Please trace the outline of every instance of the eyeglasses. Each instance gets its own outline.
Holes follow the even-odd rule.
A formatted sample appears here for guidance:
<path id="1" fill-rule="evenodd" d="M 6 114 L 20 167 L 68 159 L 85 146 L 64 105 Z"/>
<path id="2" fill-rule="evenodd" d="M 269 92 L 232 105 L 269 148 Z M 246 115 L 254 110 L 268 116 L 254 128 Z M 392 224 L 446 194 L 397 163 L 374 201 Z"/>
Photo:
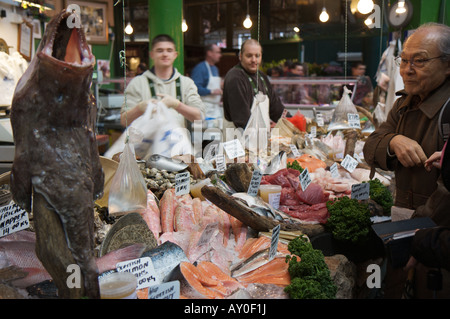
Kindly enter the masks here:
<path id="1" fill-rule="evenodd" d="M 440 58 L 446 56 L 444 55 L 439 55 L 441 56 L 430 58 L 414 58 L 410 60 L 398 56 L 394 59 L 397 65 L 401 67 L 406 67 L 407 64 L 410 63 L 411 67 L 414 66 L 418 68 L 423 68 L 426 63 L 427 62 L 431 60 Z"/>

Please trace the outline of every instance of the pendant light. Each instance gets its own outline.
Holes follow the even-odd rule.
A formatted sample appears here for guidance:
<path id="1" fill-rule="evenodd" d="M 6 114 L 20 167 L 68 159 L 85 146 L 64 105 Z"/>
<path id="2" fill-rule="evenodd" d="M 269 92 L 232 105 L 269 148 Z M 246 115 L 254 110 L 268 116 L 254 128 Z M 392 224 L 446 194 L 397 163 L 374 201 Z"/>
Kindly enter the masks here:
<path id="1" fill-rule="evenodd" d="M 324 6 L 321 13 L 319 17 L 319 20 L 324 23 L 328 21 L 329 17 L 329 16 L 326 10 L 325 6 Z"/>
<path id="2" fill-rule="evenodd" d="M 183 19 L 182 22 L 182 32 L 186 32 L 188 30 L 188 26 L 185 19 Z"/>
<path id="3" fill-rule="evenodd" d="M 367 14 L 373 11 L 374 5 L 374 4 L 372 0 L 359 0 L 357 7 L 358 11 L 362 14 Z"/>
<path id="4" fill-rule="evenodd" d="M 398 14 L 402 14 L 406 12 L 405 4 L 405 0 L 399 0 L 398 3 L 397 9 L 394 11 Z"/>
<path id="5" fill-rule="evenodd" d="M 246 18 L 243 22 L 243 26 L 247 29 L 251 28 L 252 24 L 252 22 L 250 18 L 249 11 L 249 1 L 247 0 L 247 13 Z"/>
<path id="6" fill-rule="evenodd" d="M 129 35 L 133 33 L 133 27 L 132 27 L 130 22 L 128 22 L 124 30 L 126 34 L 128 34 Z"/>

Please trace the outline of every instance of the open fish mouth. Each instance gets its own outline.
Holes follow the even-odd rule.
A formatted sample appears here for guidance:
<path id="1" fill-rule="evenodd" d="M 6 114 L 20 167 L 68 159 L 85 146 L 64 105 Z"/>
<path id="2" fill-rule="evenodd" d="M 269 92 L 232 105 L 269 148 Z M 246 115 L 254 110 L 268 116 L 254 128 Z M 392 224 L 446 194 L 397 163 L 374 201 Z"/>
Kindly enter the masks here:
<path id="1" fill-rule="evenodd" d="M 92 54 L 88 46 L 82 26 L 78 28 L 74 26 L 70 27 L 71 23 L 67 23 L 74 13 L 63 11 L 52 23 L 47 26 L 46 33 L 44 36 L 44 46 L 40 54 L 49 57 L 56 59 L 60 63 L 77 67 L 86 67 L 91 66 L 95 63 L 95 58 Z"/>

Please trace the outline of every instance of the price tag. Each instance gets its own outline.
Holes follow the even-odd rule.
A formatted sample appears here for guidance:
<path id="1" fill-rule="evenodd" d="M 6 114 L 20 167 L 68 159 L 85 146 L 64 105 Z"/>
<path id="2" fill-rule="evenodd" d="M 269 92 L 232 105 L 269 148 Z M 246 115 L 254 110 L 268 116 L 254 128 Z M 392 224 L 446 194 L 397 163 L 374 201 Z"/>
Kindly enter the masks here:
<path id="1" fill-rule="evenodd" d="M 337 163 L 334 163 L 330 168 L 331 176 L 334 178 L 339 178 L 340 176 L 339 171 L 338 173 L 338 168 Z"/>
<path id="2" fill-rule="evenodd" d="M 322 113 L 317 113 L 316 116 L 316 122 L 319 127 L 323 127 L 324 126 L 324 122 L 323 115 Z"/>
<path id="3" fill-rule="evenodd" d="M 176 184 L 175 191 L 175 195 L 179 196 L 181 195 L 188 194 L 190 191 L 190 173 L 188 172 L 184 172 L 175 175 L 175 180 Z"/>
<path id="4" fill-rule="evenodd" d="M 347 154 L 344 159 L 341 163 L 341 166 L 345 168 L 345 169 L 351 173 L 352 172 L 353 172 L 356 167 L 357 167 L 358 163 L 354 158 Z"/>
<path id="5" fill-rule="evenodd" d="M 148 295 L 148 299 L 179 299 L 180 297 L 180 282 L 178 281 L 170 281 L 172 282 L 163 283 L 159 285 L 156 285 L 149 287 Z"/>
<path id="6" fill-rule="evenodd" d="M 311 129 L 310 135 L 313 139 L 314 138 L 317 136 L 317 128 L 316 126 L 312 126 Z"/>
<path id="7" fill-rule="evenodd" d="M 218 150 L 219 144 L 210 144 L 207 149 L 207 151 L 204 157 L 204 160 L 207 161 L 211 161 L 215 158 L 218 153 Z"/>
<path id="8" fill-rule="evenodd" d="M 351 128 L 355 128 L 359 129 L 361 128 L 360 123 L 360 121 L 359 114 L 355 113 L 357 114 L 352 113 L 348 113 L 347 115 L 348 119 L 348 123 Z"/>
<path id="9" fill-rule="evenodd" d="M 229 159 L 233 159 L 239 157 L 245 156 L 245 152 L 242 146 L 242 145 L 238 139 L 236 139 L 226 142 L 223 143 L 223 146 L 227 155 Z"/>
<path id="10" fill-rule="evenodd" d="M 206 244 L 210 242 L 211 238 L 217 234 L 219 232 L 218 227 L 218 222 L 214 222 L 207 225 L 202 233 L 202 234 L 197 244 L 197 246 L 201 246 Z"/>
<path id="11" fill-rule="evenodd" d="M 305 191 L 311 182 L 311 180 L 308 169 L 306 167 L 302 172 L 299 177 L 302 190 Z"/>
<path id="12" fill-rule="evenodd" d="M 353 184 L 351 188 L 351 198 L 353 199 L 362 200 L 369 199 L 370 195 L 370 184 L 368 183 L 362 183 L 358 184 Z"/>
<path id="13" fill-rule="evenodd" d="M 280 231 L 280 224 L 279 224 L 273 228 L 272 231 L 271 243 L 269 251 L 269 261 L 273 259 L 275 256 L 277 252 L 277 248 L 279 239 Z"/>
<path id="14" fill-rule="evenodd" d="M 122 272 L 129 272 L 133 274 L 137 277 L 137 289 L 140 289 L 152 286 L 161 282 L 156 273 L 152 262 L 150 257 L 145 257 L 131 260 L 117 263 L 116 266 L 117 271 Z"/>
<path id="15" fill-rule="evenodd" d="M 2 207 L 0 207 L 0 237 L 2 237 L 15 232 L 25 229 L 29 228 L 29 222 L 28 213 L 15 203 L 11 202 L 10 204 Z"/>
<path id="16" fill-rule="evenodd" d="M 280 200 L 281 196 L 281 193 L 270 193 L 268 196 L 269 205 L 273 207 L 274 209 L 278 209 L 279 207 Z"/>
<path id="17" fill-rule="evenodd" d="M 296 146 L 292 144 L 289 145 L 292 152 L 295 158 L 296 157 L 300 157 L 301 155 L 298 150 Z"/>
<path id="18" fill-rule="evenodd" d="M 260 184 L 262 177 L 262 173 L 258 170 L 254 170 L 247 193 L 248 195 L 253 196 L 257 196 Z"/>
<path id="19" fill-rule="evenodd" d="M 215 159 L 216 161 L 216 170 L 220 172 L 222 172 L 226 170 L 225 156 L 221 153 L 219 155 L 218 153 Z"/>

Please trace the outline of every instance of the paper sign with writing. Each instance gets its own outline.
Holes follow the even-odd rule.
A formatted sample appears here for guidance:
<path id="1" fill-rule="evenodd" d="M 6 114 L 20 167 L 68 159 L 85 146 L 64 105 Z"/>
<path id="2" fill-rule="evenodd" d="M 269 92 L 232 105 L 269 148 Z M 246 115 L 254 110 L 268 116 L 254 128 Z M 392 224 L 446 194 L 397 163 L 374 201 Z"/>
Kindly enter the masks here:
<path id="1" fill-rule="evenodd" d="M 319 127 L 323 127 L 324 126 L 324 122 L 323 115 L 322 113 L 317 113 L 316 116 L 316 122 Z"/>
<path id="2" fill-rule="evenodd" d="M 133 274 L 137 277 L 137 289 L 140 289 L 152 286 L 160 283 L 161 282 L 156 273 L 151 259 L 150 257 L 145 257 L 126 261 L 117 263 L 116 266 L 117 271 L 122 272 L 129 272 Z"/>
<path id="3" fill-rule="evenodd" d="M 292 144 L 289 145 L 292 152 L 295 158 L 296 157 L 300 157 L 301 155 L 298 150 L 296 146 Z"/>
<path id="4" fill-rule="evenodd" d="M 344 159 L 341 163 L 341 166 L 345 169 L 350 172 L 350 173 L 354 171 L 358 164 L 358 162 L 351 156 L 347 154 Z"/>
<path id="5" fill-rule="evenodd" d="M 148 299 L 179 299 L 180 297 L 180 283 L 177 279 L 177 281 L 172 281 L 149 287 L 148 295 Z"/>
<path id="6" fill-rule="evenodd" d="M 330 168 L 331 175 L 333 178 L 337 178 L 341 176 L 340 175 L 338 171 L 338 168 L 337 163 L 334 163 Z"/>
<path id="7" fill-rule="evenodd" d="M 362 200 L 369 199 L 370 195 L 370 184 L 368 183 L 362 183 L 358 184 L 353 184 L 351 188 L 351 198 L 353 199 Z"/>
<path id="8" fill-rule="evenodd" d="M 305 191 L 310 184 L 311 182 L 311 178 L 309 174 L 308 168 L 305 168 L 302 172 L 299 177 L 302 190 Z"/>
<path id="9" fill-rule="evenodd" d="M 310 135 L 313 139 L 314 138 L 317 136 L 317 128 L 316 126 L 312 126 L 311 129 Z"/>
<path id="10" fill-rule="evenodd" d="M 216 161 L 216 170 L 220 172 L 222 172 L 226 170 L 225 156 L 222 154 L 218 154 L 215 159 Z"/>
<path id="11" fill-rule="evenodd" d="M 15 232 L 25 229 L 29 228 L 29 222 L 28 213 L 15 203 L 11 202 L 10 204 L 2 207 L 0 207 L 0 237 L 2 237 Z"/>
<path id="12" fill-rule="evenodd" d="M 240 141 L 237 139 L 236 139 L 223 143 L 223 146 L 227 155 L 229 159 L 233 159 L 239 157 L 245 156 L 245 152 Z"/>
<path id="13" fill-rule="evenodd" d="M 188 172 L 182 172 L 184 173 L 179 173 L 175 175 L 175 180 L 176 184 L 175 191 L 175 195 L 179 196 L 180 195 L 188 194 L 190 191 L 190 173 Z"/>
<path id="14" fill-rule="evenodd" d="M 257 196 L 260 184 L 262 177 L 262 173 L 258 170 L 254 170 L 249 186 L 247 193 L 248 195 L 253 196 Z"/>
<path id="15" fill-rule="evenodd" d="M 361 128 L 360 124 L 360 120 L 359 115 L 358 113 L 354 114 L 355 113 L 348 113 L 347 115 L 348 119 L 348 123 L 351 128 L 355 128 L 359 129 Z"/>
<path id="16" fill-rule="evenodd" d="M 280 231 L 280 224 L 279 224 L 273 228 L 272 231 L 271 243 L 269 251 L 269 260 L 272 260 L 275 256 L 277 252 L 278 243 L 279 239 Z"/>
<path id="17" fill-rule="evenodd" d="M 207 161 L 211 161 L 215 158 L 218 153 L 219 148 L 219 144 L 210 144 L 207 149 L 207 151 L 204 157 L 204 160 Z"/>

